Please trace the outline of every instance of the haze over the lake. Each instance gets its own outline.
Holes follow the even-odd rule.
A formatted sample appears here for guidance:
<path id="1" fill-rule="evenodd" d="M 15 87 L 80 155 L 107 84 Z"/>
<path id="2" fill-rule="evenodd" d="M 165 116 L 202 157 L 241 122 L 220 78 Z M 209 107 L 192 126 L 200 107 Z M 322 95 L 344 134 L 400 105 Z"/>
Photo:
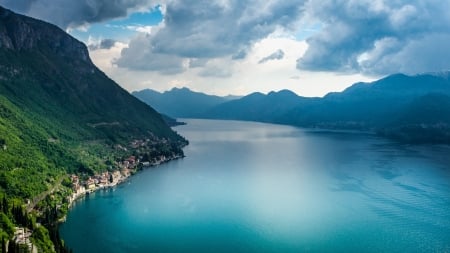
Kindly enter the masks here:
<path id="1" fill-rule="evenodd" d="M 321 96 L 331 91 L 340 91 L 356 82 L 374 80 L 386 75 L 397 73 L 415 74 L 424 72 L 450 70 L 450 61 L 446 60 L 450 54 L 450 1 L 389 1 L 385 0 L 365 1 L 318 1 L 304 0 L 282 1 L 239 1 L 225 0 L 203 1 L 163 0 L 124 0 L 118 1 L 98 0 L 62 1 L 42 0 L 0 0 L 0 4 L 15 11 L 48 21 L 61 27 L 89 45 L 90 54 L 96 64 L 123 87 L 130 91 L 150 88 L 161 91 L 185 86 L 197 91 L 220 95 L 245 95 L 255 91 L 266 92 L 273 90 L 289 89 L 303 96 Z"/>

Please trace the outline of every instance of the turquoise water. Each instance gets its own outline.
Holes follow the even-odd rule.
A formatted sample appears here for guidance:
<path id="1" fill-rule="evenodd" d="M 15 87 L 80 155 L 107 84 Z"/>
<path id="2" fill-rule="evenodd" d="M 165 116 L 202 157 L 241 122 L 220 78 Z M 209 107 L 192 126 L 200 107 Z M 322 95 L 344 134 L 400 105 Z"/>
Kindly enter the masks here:
<path id="1" fill-rule="evenodd" d="M 443 146 L 428 146 L 422 147 L 402 145 L 366 134 L 309 131 L 287 126 L 247 122 L 227 121 L 187 120 L 188 125 L 176 127 L 177 131 L 190 140 L 190 145 L 185 148 L 186 158 L 140 172 L 125 183 L 113 189 L 98 192 L 79 201 L 74 205 L 60 231 L 67 244 L 77 253 L 102 252 L 352 252 L 450 252 L 450 148 Z"/>

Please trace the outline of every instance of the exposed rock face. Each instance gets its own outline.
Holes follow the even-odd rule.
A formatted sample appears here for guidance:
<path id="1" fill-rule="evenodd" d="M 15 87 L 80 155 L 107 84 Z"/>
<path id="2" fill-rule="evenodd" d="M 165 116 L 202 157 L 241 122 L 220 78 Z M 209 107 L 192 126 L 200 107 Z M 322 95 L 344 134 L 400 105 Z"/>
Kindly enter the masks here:
<path id="1" fill-rule="evenodd" d="M 40 50 L 47 49 L 61 56 L 84 61 L 90 63 L 87 49 L 85 45 L 74 38 L 68 35 L 62 30 L 56 26 L 42 21 L 14 13 L 0 6 L 0 48 L 4 48 L 17 51 L 38 49 Z"/>

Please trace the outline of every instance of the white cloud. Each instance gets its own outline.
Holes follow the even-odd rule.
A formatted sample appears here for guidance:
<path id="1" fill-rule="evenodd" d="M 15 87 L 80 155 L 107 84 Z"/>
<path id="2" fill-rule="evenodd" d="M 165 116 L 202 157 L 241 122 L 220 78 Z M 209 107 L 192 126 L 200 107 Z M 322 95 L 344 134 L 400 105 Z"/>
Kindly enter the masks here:
<path id="1" fill-rule="evenodd" d="M 295 62 L 307 49 L 307 44 L 289 37 L 271 37 L 262 40 L 249 49 L 247 57 L 238 61 L 225 57 L 201 62 L 196 68 L 186 68 L 185 72 L 176 74 L 168 75 L 160 73 L 126 69 L 110 64 L 112 60 L 120 55 L 120 48 L 126 48 L 125 44 L 120 44 L 110 50 L 98 50 L 91 52 L 94 62 L 116 81 L 130 91 L 152 88 L 161 91 L 169 90 L 173 87 L 190 87 L 191 89 L 219 95 L 226 95 L 230 94 L 245 95 L 255 91 L 266 92 L 273 90 L 290 89 L 304 96 L 321 96 L 330 91 L 341 91 L 354 82 L 372 80 L 359 75 L 338 75 L 330 73 L 299 71 L 295 68 Z M 286 53 L 282 59 L 265 64 L 258 64 L 261 58 L 279 49 Z M 201 72 L 214 71 L 215 67 L 216 75 L 201 75 Z"/>
<path id="2" fill-rule="evenodd" d="M 142 33 L 151 34 L 152 30 L 153 30 L 153 26 L 137 25 L 127 25 L 125 28 L 129 30 L 130 30 Z"/>
<path id="3" fill-rule="evenodd" d="M 180 73 L 185 71 L 188 65 L 188 60 L 175 55 L 153 52 L 153 48 L 146 46 L 149 44 L 150 34 L 138 34 L 121 52 L 120 57 L 113 62 L 120 67 L 132 70 L 147 71 L 156 71 L 162 74 L 166 74 L 167 75 Z"/>
<path id="4" fill-rule="evenodd" d="M 91 55 L 96 63 L 122 85 L 130 90 L 149 87 L 161 90 L 169 89 L 173 85 L 188 85 L 197 90 L 219 94 L 233 93 L 244 94 L 254 91 L 267 91 L 289 88 L 303 95 L 322 95 L 329 91 L 340 90 L 354 82 L 372 79 L 361 75 L 376 77 L 397 72 L 414 73 L 450 69 L 450 62 L 443 56 L 450 55 L 450 1 L 363 0 L 359 1 L 335 0 L 312 1 L 308 0 L 280 1 L 246 0 L 241 1 L 227 0 L 118 0 L 113 1 L 99 0 L 62 1 L 42 0 L 0 0 L 6 6 L 65 27 L 86 27 L 91 24 L 126 16 L 135 11 L 145 11 L 158 5 L 164 15 L 164 21 L 156 27 L 140 26 L 131 24 L 126 27 L 138 33 L 125 44 L 106 40 L 101 46 L 101 41 L 91 47 Z"/>
<path id="5" fill-rule="evenodd" d="M 114 73 L 118 70 L 117 66 L 113 64 L 114 59 L 115 59 L 120 56 L 120 51 L 128 45 L 120 42 L 116 42 L 113 47 L 105 49 L 100 49 L 92 50 L 91 48 L 89 54 L 95 65 L 105 72 L 109 74 L 113 74 Z"/>
<path id="6" fill-rule="evenodd" d="M 307 6 L 308 17 L 322 22 L 325 26 L 321 31 L 308 39 L 309 48 L 304 56 L 299 59 L 297 67 L 304 70 L 352 72 L 378 76 L 400 72 L 411 74 L 427 71 L 438 71 L 450 69 L 450 61 L 440 61 L 438 55 L 446 55 L 450 50 L 450 43 L 443 43 L 450 35 L 450 2 L 433 0 L 427 1 L 416 0 L 412 1 L 365 1 L 323 0 L 325 1 L 310 1 Z"/>
<path id="7" fill-rule="evenodd" d="M 167 3 L 163 25 L 152 33 L 147 39 L 147 43 L 130 43 L 130 49 L 123 52 L 122 57 L 126 58 L 128 53 L 134 50 L 148 53 L 144 57 L 151 58 L 156 54 L 171 55 L 186 59 L 193 58 L 216 58 L 229 57 L 236 60 L 243 59 L 253 44 L 267 37 L 281 27 L 285 29 L 292 29 L 291 25 L 295 23 L 303 13 L 301 9 L 305 0 L 287 1 L 265 1 L 261 0 L 255 1 L 212 1 L 208 0 L 198 1 L 191 1 L 173 0 Z M 137 64 L 128 66 L 128 68 L 140 68 Z M 119 64 L 124 68 L 124 64 Z"/>

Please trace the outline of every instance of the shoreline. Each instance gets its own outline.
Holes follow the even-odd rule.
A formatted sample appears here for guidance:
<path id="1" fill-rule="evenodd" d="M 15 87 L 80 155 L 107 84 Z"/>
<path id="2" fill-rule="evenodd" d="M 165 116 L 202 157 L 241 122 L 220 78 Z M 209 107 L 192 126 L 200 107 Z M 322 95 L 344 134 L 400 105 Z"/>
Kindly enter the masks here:
<path id="1" fill-rule="evenodd" d="M 111 173 L 119 173 L 120 175 L 117 180 L 112 180 L 114 181 L 104 184 L 95 184 L 97 186 L 86 189 L 84 187 L 68 196 L 68 209 L 66 214 L 62 218 L 58 219 L 57 223 L 63 223 L 66 221 L 68 213 L 76 201 L 77 201 L 87 196 L 100 190 L 104 190 L 111 189 L 129 180 L 130 177 L 141 171 L 152 168 L 171 161 L 180 159 L 186 157 L 181 155 L 175 155 L 175 156 L 168 158 L 163 159 L 159 161 L 151 163 L 142 163 L 135 168 L 131 169 L 127 169 L 127 173 L 120 173 L 120 169 Z"/>

